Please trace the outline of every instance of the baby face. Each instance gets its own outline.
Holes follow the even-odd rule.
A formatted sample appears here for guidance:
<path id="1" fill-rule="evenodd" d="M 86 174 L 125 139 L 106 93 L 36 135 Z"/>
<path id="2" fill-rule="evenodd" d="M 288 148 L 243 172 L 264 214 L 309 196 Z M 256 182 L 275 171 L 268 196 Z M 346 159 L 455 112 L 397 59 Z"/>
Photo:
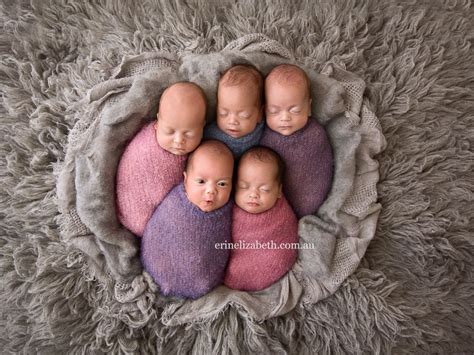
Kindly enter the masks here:
<path id="1" fill-rule="evenodd" d="M 201 152 L 196 152 L 191 165 L 184 174 L 184 185 L 188 199 L 200 209 L 205 212 L 210 212 L 218 209 L 226 204 L 229 199 L 232 187 L 233 159 L 223 155 L 207 154 L 203 151 Z"/>
<path id="2" fill-rule="evenodd" d="M 168 92 L 161 102 L 159 111 L 155 125 L 156 135 L 157 142 L 162 148 L 171 153 L 177 155 L 184 155 L 190 153 L 198 146 L 201 141 L 205 122 L 205 112 L 206 108 L 205 103 L 199 95 L 185 90 L 173 90 Z"/>
<path id="3" fill-rule="evenodd" d="M 245 86 L 235 86 L 219 85 L 218 91 L 217 112 L 217 124 L 220 129 L 227 134 L 235 138 L 240 138 L 252 132 L 260 121 L 262 117 L 262 109 L 259 102 L 257 89 L 253 90 Z"/>
<path id="4" fill-rule="evenodd" d="M 281 83 L 275 80 L 268 81 L 265 86 L 266 104 L 265 110 L 266 112 L 266 123 L 271 129 L 283 135 L 288 136 L 303 128 L 307 123 L 308 117 L 311 113 L 311 100 L 307 92 L 308 90 L 306 86 L 298 83 L 288 84 Z"/>
<path id="5" fill-rule="evenodd" d="M 252 159 L 245 159 L 241 161 L 238 170 L 238 177 L 235 197 L 235 201 L 238 206 L 247 212 L 255 214 L 264 212 L 272 208 L 275 204 L 277 199 L 281 197 L 282 186 L 277 179 L 278 168 L 276 162 L 264 162 Z"/>

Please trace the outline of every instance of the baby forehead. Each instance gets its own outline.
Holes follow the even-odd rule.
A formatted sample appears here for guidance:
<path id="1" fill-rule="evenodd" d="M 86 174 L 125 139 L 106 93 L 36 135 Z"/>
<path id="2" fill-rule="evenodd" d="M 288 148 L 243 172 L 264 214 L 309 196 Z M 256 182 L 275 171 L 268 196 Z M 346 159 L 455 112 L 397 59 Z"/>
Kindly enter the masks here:
<path id="1" fill-rule="evenodd" d="M 243 154 L 239 161 L 238 168 L 239 174 L 244 169 L 248 171 L 255 171 L 260 170 L 258 173 L 267 174 L 273 170 L 276 174 L 277 180 L 281 182 L 285 169 L 285 165 L 282 159 L 279 154 L 275 151 L 267 147 L 263 146 L 257 146 L 250 149 Z M 262 169 L 256 169 L 258 165 Z"/>
<path id="2" fill-rule="evenodd" d="M 189 156 L 187 164 L 187 170 L 189 169 L 194 165 L 198 166 L 199 165 L 226 165 L 233 167 L 234 160 L 233 156 L 231 152 L 224 143 L 214 140 L 210 140 L 203 143 Z"/>
<path id="3" fill-rule="evenodd" d="M 238 85 L 246 85 L 251 84 L 259 86 L 263 85 L 263 77 L 261 73 L 254 66 L 248 65 L 237 65 L 232 67 L 231 67 L 223 73 L 219 80 L 219 84 L 231 86 Z"/>
<path id="4" fill-rule="evenodd" d="M 264 182 L 266 183 L 270 181 L 279 181 L 280 174 L 280 167 L 276 160 L 271 159 L 267 160 L 261 160 L 250 157 L 246 157 L 248 158 L 241 159 L 238 166 L 237 175 L 239 181 L 246 181 L 246 182 L 259 184 Z"/>
<path id="5" fill-rule="evenodd" d="M 295 65 L 288 64 L 284 64 L 273 68 L 267 76 L 265 82 L 266 86 L 271 85 L 276 83 L 281 84 L 291 84 L 301 86 L 309 92 L 310 90 L 311 83 L 305 71 L 301 68 Z"/>
<path id="6" fill-rule="evenodd" d="M 232 159 L 226 155 L 223 155 L 222 152 L 217 151 L 212 149 L 201 149 L 201 150 L 194 152 L 192 158 L 194 162 L 198 163 L 203 162 L 217 164 L 222 164 L 226 163 Z"/>
<path id="7" fill-rule="evenodd" d="M 274 168 L 278 171 L 280 168 L 279 157 L 271 151 L 261 150 L 256 151 L 249 151 L 242 156 L 238 163 L 239 171 L 243 168 L 249 168 L 262 167 L 265 172 Z M 259 170 L 254 170 L 255 173 Z"/>
<path id="8" fill-rule="evenodd" d="M 241 166 L 254 166 L 259 165 L 274 166 L 278 166 L 278 163 L 276 159 L 271 156 L 263 156 L 247 155 L 242 157 L 239 161 L 238 165 Z"/>
<path id="9" fill-rule="evenodd" d="M 279 167 L 276 161 L 262 161 L 250 158 L 249 158 L 239 161 L 237 173 L 239 180 L 245 176 L 253 176 L 249 179 L 253 179 L 257 176 L 259 180 L 270 180 L 277 179 L 279 172 Z"/>
<path id="10" fill-rule="evenodd" d="M 207 102 L 206 96 L 201 87 L 191 82 L 178 82 L 168 87 L 163 93 L 160 99 L 160 104 L 167 103 L 172 104 L 176 102 L 185 103 L 190 103 L 195 104 L 196 101 L 202 101 L 206 106 Z"/>

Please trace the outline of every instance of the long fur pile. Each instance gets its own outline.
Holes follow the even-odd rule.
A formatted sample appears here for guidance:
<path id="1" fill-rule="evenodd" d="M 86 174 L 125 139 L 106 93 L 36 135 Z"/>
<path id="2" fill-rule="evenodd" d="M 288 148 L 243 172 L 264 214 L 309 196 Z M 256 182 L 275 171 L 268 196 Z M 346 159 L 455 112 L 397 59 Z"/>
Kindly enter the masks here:
<path id="1" fill-rule="evenodd" d="M 64 1 L 3 2 L 1 6 L 0 65 L 1 108 L 0 143 L 0 270 L 2 277 L 0 293 L 0 323 L 4 331 L 0 341 L 2 352 L 49 353 L 109 352 L 280 353 L 448 353 L 473 351 L 474 240 L 474 175 L 474 68 L 472 43 L 474 14 L 469 1 L 399 3 L 384 1 L 271 2 L 243 0 L 235 2 L 179 1 L 111 2 L 101 5 Z M 211 323 L 165 327 L 159 320 L 160 307 L 152 297 L 142 305 L 146 319 L 132 319 L 112 298 L 112 285 L 103 285 L 87 275 L 79 252 L 66 248 L 59 238 L 53 169 L 63 159 L 68 130 L 73 126 L 74 106 L 92 86 L 107 78 L 123 56 L 160 49 L 176 52 L 206 53 L 221 50 L 228 42 L 246 34 L 261 32 L 292 50 L 301 63 L 316 69 L 331 58 L 367 81 L 367 94 L 382 125 L 389 147 L 379 156 L 381 179 L 378 188 L 383 207 L 376 235 L 357 271 L 331 297 L 307 309 L 301 306 L 287 315 L 261 323 L 242 318 L 232 308 L 220 314 Z"/>

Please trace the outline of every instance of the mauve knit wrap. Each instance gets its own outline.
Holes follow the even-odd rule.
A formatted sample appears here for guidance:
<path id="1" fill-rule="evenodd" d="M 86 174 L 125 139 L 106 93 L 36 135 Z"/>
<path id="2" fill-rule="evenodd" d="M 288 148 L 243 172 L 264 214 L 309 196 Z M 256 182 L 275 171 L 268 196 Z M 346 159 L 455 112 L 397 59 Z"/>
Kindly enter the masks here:
<path id="1" fill-rule="evenodd" d="M 289 136 L 282 135 L 272 130 L 267 127 L 262 135 L 261 145 L 271 148 L 277 152 L 285 162 L 286 168 L 283 187 L 284 193 L 298 218 L 315 213 L 324 201 L 331 188 L 333 176 L 333 159 L 332 148 L 325 129 L 314 118 L 310 118 L 305 127 Z"/>
<path id="2" fill-rule="evenodd" d="M 131 141 L 126 148 L 119 162 L 116 179 L 116 198 L 117 214 L 120 222 L 134 234 L 141 237 L 148 221 L 156 207 L 170 191 L 173 187 L 182 181 L 187 156 L 177 156 L 170 153 L 161 148 L 156 140 L 153 121 L 142 128 Z"/>
<path id="3" fill-rule="evenodd" d="M 182 182 L 170 192 L 156 209 L 146 227 L 141 246 L 141 258 L 144 268 L 153 278 L 160 287 L 162 295 L 195 299 L 204 295 L 223 282 L 224 274 L 229 255 L 229 250 L 215 248 L 216 243 L 230 242 L 231 236 L 232 210 L 233 203 L 232 199 L 219 209 L 211 212 L 203 212 L 188 200 Z"/>
<path id="4" fill-rule="evenodd" d="M 256 291 L 264 289 L 276 282 L 290 270 L 297 258 L 298 249 L 268 249 L 260 248 L 258 249 L 235 249 L 231 250 L 229 262 L 226 272 L 224 284 L 230 288 L 245 291 Z M 283 195 L 270 210 L 257 214 L 248 213 L 236 205 L 233 207 L 232 243 L 242 242 L 253 243 L 272 243 L 276 246 L 280 246 L 280 243 L 298 243 L 298 221 L 293 211 Z"/>
<path id="5" fill-rule="evenodd" d="M 265 124 L 263 119 L 256 127 L 253 131 L 248 134 L 244 136 L 239 138 L 235 138 L 227 134 L 218 127 L 215 121 L 207 125 L 205 128 L 203 137 L 206 139 L 215 139 L 220 141 L 226 144 L 232 152 L 235 158 L 238 159 L 244 152 L 253 147 L 259 144 L 264 130 Z"/>

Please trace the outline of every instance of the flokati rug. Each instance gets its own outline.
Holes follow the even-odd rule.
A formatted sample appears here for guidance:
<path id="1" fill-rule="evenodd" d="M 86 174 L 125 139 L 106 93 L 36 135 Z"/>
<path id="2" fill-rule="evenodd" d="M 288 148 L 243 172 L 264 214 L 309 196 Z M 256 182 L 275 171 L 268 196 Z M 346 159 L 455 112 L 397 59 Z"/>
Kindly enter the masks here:
<path id="1" fill-rule="evenodd" d="M 472 11 L 470 2 L 395 4 L 391 2 L 271 3 L 244 1 L 231 2 L 156 2 L 96 5 L 55 2 L 5 2 L 0 5 L 2 23 L 0 69 L 1 109 L 0 175 L 3 181 L 0 196 L 1 259 L 0 320 L 5 335 L 0 342 L 5 353 L 376 353 L 467 353 L 472 350 L 474 276 L 473 253 L 473 115 Z M 301 242 L 315 242 L 315 249 L 301 250 L 297 264 L 283 280 L 265 290 L 256 293 L 234 292 L 222 286 L 195 302 L 165 298 L 137 261 L 138 241 L 117 223 L 113 203 L 113 180 L 119 156 L 127 140 L 156 113 L 159 96 L 168 84 L 184 78 L 199 83 L 213 100 L 219 72 L 238 61 L 252 62 L 265 73 L 280 62 L 296 62 L 309 72 L 313 85 L 313 113 L 328 131 L 336 156 L 335 182 L 327 200 L 315 216 L 302 217 L 299 228 Z"/>

